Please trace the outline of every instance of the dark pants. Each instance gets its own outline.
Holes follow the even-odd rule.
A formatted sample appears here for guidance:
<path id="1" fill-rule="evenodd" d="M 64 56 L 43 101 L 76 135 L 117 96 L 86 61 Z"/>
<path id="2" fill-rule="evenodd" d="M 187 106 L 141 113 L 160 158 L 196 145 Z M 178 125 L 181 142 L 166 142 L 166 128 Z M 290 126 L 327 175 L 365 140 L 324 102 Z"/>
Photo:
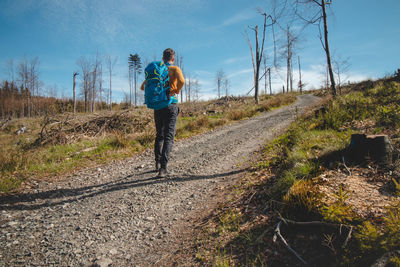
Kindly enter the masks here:
<path id="1" fill-rule="evenodd" d="M 168 159 L 173 146 L 176 127 L 177 118 L 179 113 L 179 109 L 177 104 L 172 104 L 166 108 L 159 110 L 154 110 L 154 115 L 156 130 L 156 136 L 154 148 L 155 158 L 156 161 L 161 163 L 161 167 L 166 168 L 168 163 Z"/>

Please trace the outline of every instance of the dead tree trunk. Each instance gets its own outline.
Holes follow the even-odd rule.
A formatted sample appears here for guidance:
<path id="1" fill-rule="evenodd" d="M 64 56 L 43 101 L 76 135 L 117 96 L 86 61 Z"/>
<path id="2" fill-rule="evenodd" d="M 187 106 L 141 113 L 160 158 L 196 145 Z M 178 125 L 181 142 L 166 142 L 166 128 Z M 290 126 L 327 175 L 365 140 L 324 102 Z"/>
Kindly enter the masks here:
<path id="1" fill-rule="evenodd" d="M 299 73 L 299 83 L 298 85 L 299 89 L 301 95 L 302 93 L 303 86 L 302 82 L 301 71 L 301 67 L 300 58 L 298 55 L 298 59 Z"/>
<path id="2" fill-rule="evenodd" d="M 272 91 L 271 78 L 271 68 L 268 69 L 269 81 L 269 85 L 270 95 L 272 95 Z"/>
<path id="3" fill-rule="evenodd" d="M 73 75 L 73 112 L 75 115 L 76 111 L 76 88 L 75 90 L 76 86 L 76 76 L 80 74 L 76 73 L 78 72 L 74 72 Z"/>
<path id="4" fill-rule="evenodd" d="M 259 82 L 260 66 L 263 54 L 264 48 L 265 39 L 265 35 L 267 24 L 266 25 L 267 19 L 268 17 L 273 18 L 265 13 L 263 13 L 264 19 L 263 34 L 261 48 L 259 46 L 258 30 L 258 26 L 254 27 L 256 28 L 250 28 L 255 31 L 256 44 L 255 59 L 254 57 L 251 43 L 250 39 L 247 34 L 247 38 L 251 53 L 253 68 L 254 78 L 255 100 L 256 104 L 258 104 L 259 100 L 258 101 L 259 87 Z M 271 25 L 275 22 L 273 21 Z"/>
<path id="5" fill-rule="evenodd" d="M 326 12 L 326 5 L 325 0 L 321 0 L 322 2 L 323 24 L 324 22 L 324 38 L 325 44 L 324 48 L 326 53 L 328 69 L 330 78 L 332 94 L 334 97 L 337 94 L 336 89 L 335 81 L 332 66 L 330 52 L 329 46 L 328 35 L 327 17 Z"/>

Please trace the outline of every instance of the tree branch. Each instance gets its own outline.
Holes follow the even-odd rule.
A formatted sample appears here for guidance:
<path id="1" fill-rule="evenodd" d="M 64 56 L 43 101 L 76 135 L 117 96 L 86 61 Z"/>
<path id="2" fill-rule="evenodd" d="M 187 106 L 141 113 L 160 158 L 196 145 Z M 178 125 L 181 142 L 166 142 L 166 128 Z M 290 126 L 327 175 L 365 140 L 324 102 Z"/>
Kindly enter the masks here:
<path id="1" fill-rule="evenodd" d="M 322 46 L 325 52 L 326 52 L 326 47 L 323 40 L 321 29 L 321 22 L 320 20 L 318 25 L 317 25 L 319 32 L 319 38 Z"/>
<path id="2" fill-rule="evenodd" d="M 280 221 L 277 225 L 276 230 L 275 228 L 275 233 L 273 237 L 273 242 L 276 242 L 277 237 L 279 237 L 289 251 L 293 253 L 304 265 L 309 266 L 309 265 L 306 261 L 302 259 L 298 253 L 290 247 L 290 246 L 281 234 L 280 231 L 280 227 L 282 223 L 282 221 Z"/>
<path id="3" fill-rule="evenodd" d="M 247 31 L 245 31 L 245 35 L 246 37 L 250 48 L 252 61 L 253 67 L 253 71 L 255 74 L 256 68 L 255 70 L 255 65 L 253 51 L 250 39 L 248 35 Z"/>

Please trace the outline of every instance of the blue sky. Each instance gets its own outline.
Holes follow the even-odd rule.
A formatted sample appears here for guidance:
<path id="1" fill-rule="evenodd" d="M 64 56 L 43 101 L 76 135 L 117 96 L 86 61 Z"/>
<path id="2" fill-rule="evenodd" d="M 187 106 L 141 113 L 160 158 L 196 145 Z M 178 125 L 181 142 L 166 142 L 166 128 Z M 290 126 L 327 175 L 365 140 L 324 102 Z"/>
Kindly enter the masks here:
<path id="1" fill-rule="evenodd" d="M 268 13 L 270 9 L 269 1 L 253 0 L 207 0 L 99 0 L 0 0 L 0 80 L 8 79 L 7 62 L 13 58 L 15 66 L 24 56 L 29 59 L 38 56 L 40 63 L 40 78 L 46 87 L 58 87 L 58 97 L 70 97 L 72 93 L 72 73 L 79 70 L 77 60 L 83 56 L 89 58 L 97 54 L 119 57 L 115 67 L 113 81 L 114 101 L 119 101 L 129 92 L 127 59 L 130 53 L 138 53 L 144 61 L 149 62 L 155 58 L 160 59 L 163 49 L 170 47 L 174 49 L 182 56 L 185 74 L 199 80 L 201 99 L 216 97 L 215 77 L 217 70 L 222 69 L 228 76 L 230 83 L 229 93 L 235 95 L 244 95 L 252 86 L 252 68 L 250 52 L 244 33 L 248 26 L 262 25 L 264 19 L 257 11 L 258 6 Z M 399 45 L 400 41 L 400 0 L 369 1 L 355 0 L 348 1 L 333 0 L 329 10 L 329 36 L 332 53 L 337 57 L 348 58 L 351 65 L 347 75 L 351 81 L 380 77 L 393 72 L 400 67 Z M 325 59 L 316 27 L 310 27 L 303 31 L 296 48 L 294 75 L 297 80 L 297 55 L 301 56 L 303 81 L 308 84 L 308 88 L 322 85 Z M 284 69 L 273 69 L 273 91 L 280 91 L 284 82 Z M 271 28 L 267 28 L 266 52 L 271 60 L 273 52 Z M 253 34 L 249 30 L 249 36 L 253 41 Z M 104 82 L 108 83 L 108 78 L 104 76 Z M 293 29 L 300 29 L 294 25 Z"/>

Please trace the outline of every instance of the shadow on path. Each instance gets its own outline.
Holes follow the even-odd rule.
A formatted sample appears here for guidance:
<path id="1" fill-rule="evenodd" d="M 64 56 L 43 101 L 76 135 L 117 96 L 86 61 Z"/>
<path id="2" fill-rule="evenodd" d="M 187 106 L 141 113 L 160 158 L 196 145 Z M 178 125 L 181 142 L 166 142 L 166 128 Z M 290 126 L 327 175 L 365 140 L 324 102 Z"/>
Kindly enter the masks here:
<path id="1" fill-rule="evenodd" d="M 227 177 L 233 175 L 241 173 L 248 169 L 241 169 L 234 171 L 209 175 L 177 175 L 170 178 L 161 178 L 153 177 L 142 179 L 130 180 L 136 176 L 133 174 L 117 180 L 101 184 L 72 189 L 58 189 L 36 193 L 30 193 L 0 197 L 0 210 L 36 210 L 45 207 L 53 207 L 66 204 L 93 197 L 106 193 L 128 189 L 171 182 L 185 182 L 197 180 L 203 180 Z M 38 200 L 42 200 L 45 202 L 39 203 L 30 203 Z M 144 173 L 140 173 L 137 175 L 142 175 L 150 172 L 145 172 Z"/>

